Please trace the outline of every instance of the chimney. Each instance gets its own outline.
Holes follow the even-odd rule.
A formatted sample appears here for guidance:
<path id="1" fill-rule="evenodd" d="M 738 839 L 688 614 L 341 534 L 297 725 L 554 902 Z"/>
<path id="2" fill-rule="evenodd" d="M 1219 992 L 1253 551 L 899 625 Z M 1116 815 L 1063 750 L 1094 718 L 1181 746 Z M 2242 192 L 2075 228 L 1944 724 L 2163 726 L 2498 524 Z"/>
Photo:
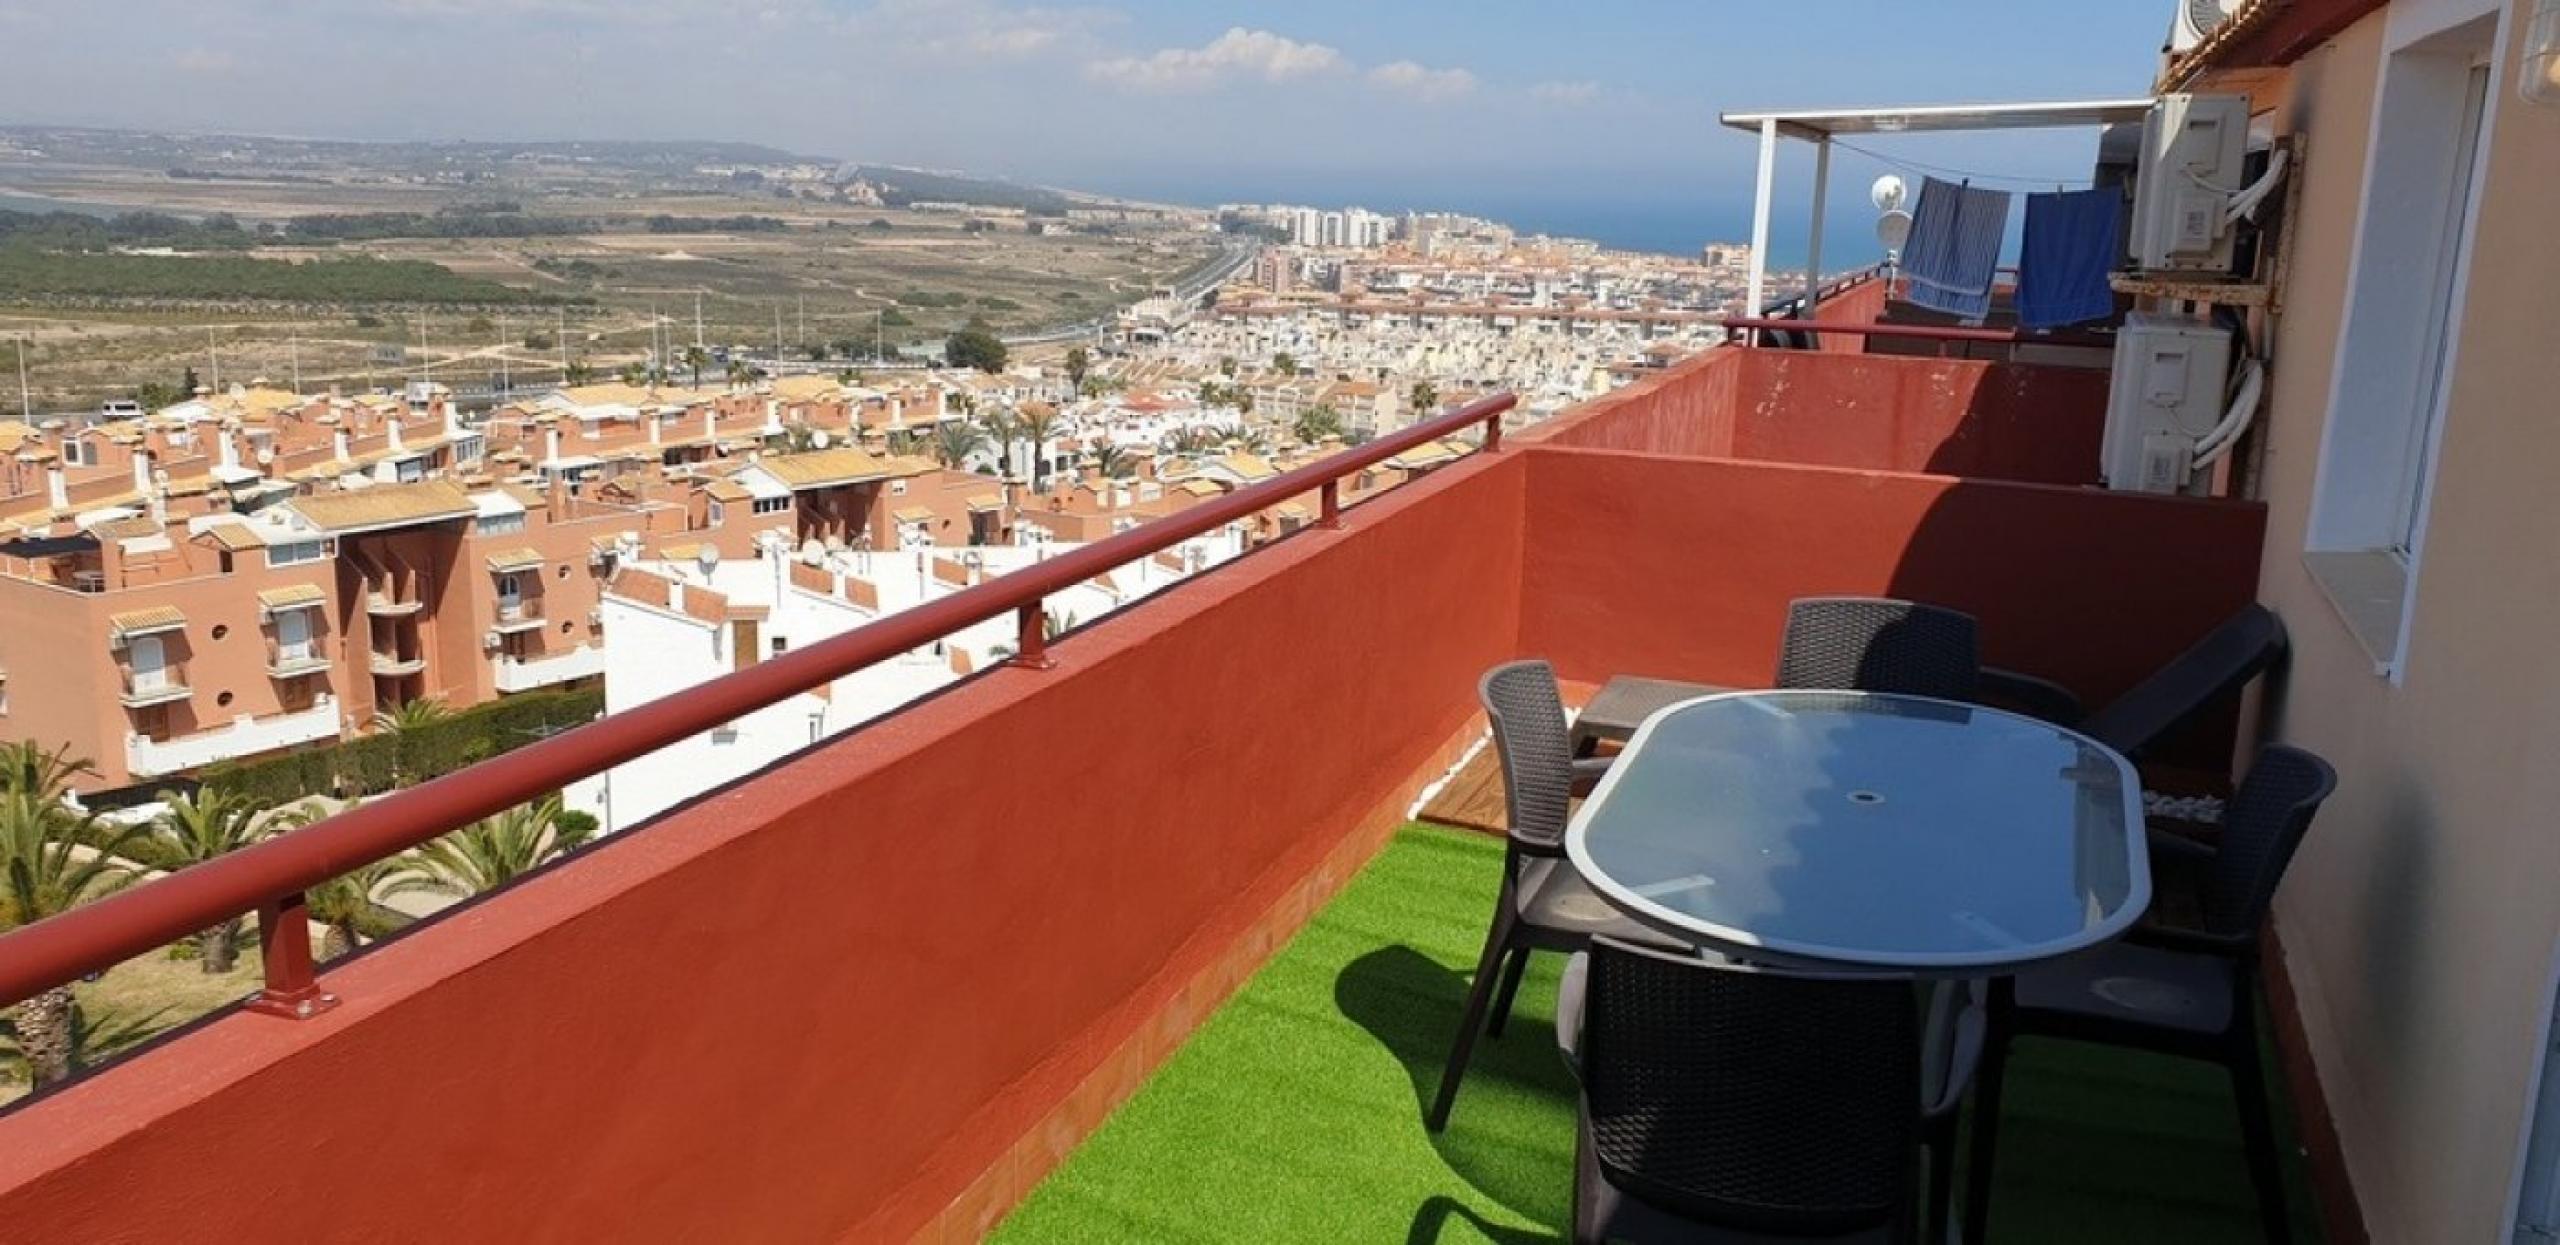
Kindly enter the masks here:
<path id="1" fill-rule="evenodd" d="M 643 418 L 646 426 L 647 440 L 650 445 L 655 446 L 661 444 L 662 434 L 662 421 L 655 412 L 645 412 Z"/>
<path id="2" fill-rule="evenodd" d="M 708 441 L 716 441 L 718 436 L 718 410 L 716 404 L 706 404 L 703 408 L 703 436 Z"/>
<path id="3" fill-rule="evenodd" d="M 65 468 L 58 458 L 47 465 L 47 486 L 49 506 L 55 510 L 67 510 L 70 504 L 67 493 L 67 484 Z"/>
<path id="4" fill-rule="evenodd" d="M 558 424 L 555 422 L 545 426 L 545 453 L 544 462 L 549 463 L 557 462 L 561 456 L 561 434 Z"/>
<path id="5" fill-rule="evenodd" d="M 781 433 L 782 429 L 779 413 L 780 405 L 779 400 L 768 396 L 764 401 L 764 422 L 763 431 L 768 435 Z"/>
<path id="6" fill-rule="evenodd" d="M 227 425 L 217 425 L 215 435 L 219 465 L 226 468 L 237 468 L 239 464 L 235 430 Z"/>
<path id="7" fill-rule="evenodd" d="M 405 450 L 403 420 L 395 415 L 387 420 L 388 444 L 389 450 L 396 454 Z"/>
<path id="8" fill-rule="evenodd" d="M 559 523 L 567 517 L 567 488 L 564 474 L 555 471 L 549 475 L 546 497 L 546 516 L 551 523 Z"/>
<path id="9" fill-rule="evenodd" d="M 887 426 L 891 428 L 904 428 L 904 399 L 900 396 L 891 396 L 888 401 L 888 413 Z"/>
<path id="10" fill-rule="evenodd" d="M 462 434 L 463 429 L 458 412 L 453 403 L 440 395 L 433 400 L 431 408 L 440 418 L 440 424 L 444 435 L 448 437 L 456 437 Z"/>
<path id="11" fill-rule="evenodd" d="M 134 491 L 148 493 L 152 487 L 152 451 L 146 446 L 137 446 L 132 453 L 132 481 Z"/>
<path id="12" fill-rule="evenodd" d="M 342 422 L 332 429 L 333 449 L 334 458 L 341 462 L 351 460 L 351 434 L 346 424 Z"/>

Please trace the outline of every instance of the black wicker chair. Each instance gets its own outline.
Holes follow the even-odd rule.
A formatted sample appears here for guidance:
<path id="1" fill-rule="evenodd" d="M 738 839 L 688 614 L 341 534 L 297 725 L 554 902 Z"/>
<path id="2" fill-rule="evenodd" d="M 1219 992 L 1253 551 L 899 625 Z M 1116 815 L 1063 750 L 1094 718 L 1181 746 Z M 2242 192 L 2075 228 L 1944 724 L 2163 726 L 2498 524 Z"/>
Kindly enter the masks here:
<path id="1" fill-rule="evenodd" d="M 1924 1128 L 1921 1028 L 1910 983 L 1885 978 L 1800 975 L 1742 967 L 1600 938 L 1569 966 L 1558 1004 L 1558 1039 L 1581 1084 L 1573 1242 L 1918 1241 L 1918 1159 Z M 1964 1084 L 1940 1078 L 1937 1086 L 1950 1109 Z"/>
<path id="2" fill-rule="evenodd" d="M 2048 680 L 2006 671 L 1984 671 L 1983 698 L 2076 729 L 2130 757 L 2137 756 L 2191 717 L 2233 694 L 2284 659 L 2289 641 L 2279 616 L 2254 603 L 2231 617 L 2182 654 L 2094 713 L 2089 713 L 2073 694 Z"/>
<path id="3" fill-rule="evenodd" d="M 1638 942 L 1661 941 L 1589 889 L 1565 855 L 1564 840 L 1571 798 L 1604 773 L 1608 759 L 1575 760 L 1571 757 L 1567 723 L 1551 666 L 1532 660 L 1505 664 L 1486 673 L 1479 685 L 1504 779 L 1509 822 L 1503 878 L 1484 946 L 1440 1088 L 1425 1118 L 1432 1131 L 1444 1129 L 1479 1032 L 1500 1037 L 1532 951 L 1579 951 L 1598 933 Z"/>
<path id="4" fill-rule="evenodd" d="M 1976 622 L 1970 615 L 1941 607 L 1884 598 L 1820 597 L 1795 600 L 1789 608 L 1775 683 L 1778 688 L 1853 690 L 1914 695 L 1961 701 L 1975 700 L 1981 677 Z"/>
<path id="5" fill-rule="evenodd" d="M 2007 1043 L 2015 1037 L 2033 1035 L 2120 1045 L 2219 1063 L 2231 1076 L 2265 1234 L 2269 1240 L 2287 1240 L 2285 1197 L 2260 1055 L 2255 1014 L 2260 930 L 2283 873 L 2321 803 L 2335 788 L 2336 774 L 2324 759 L 2301 749 L 2273 745 L 2262 750 L 2229 804 L 2219 846 L 2187 849 L 2209 856 L 2201 929 L 2143 925 L 2113 944 L 1992 984 L 1989 1030 L 1975 1108 L 1964 1220 L 1967 1240 L 1980 1241 L 1987 1218 Z"/>

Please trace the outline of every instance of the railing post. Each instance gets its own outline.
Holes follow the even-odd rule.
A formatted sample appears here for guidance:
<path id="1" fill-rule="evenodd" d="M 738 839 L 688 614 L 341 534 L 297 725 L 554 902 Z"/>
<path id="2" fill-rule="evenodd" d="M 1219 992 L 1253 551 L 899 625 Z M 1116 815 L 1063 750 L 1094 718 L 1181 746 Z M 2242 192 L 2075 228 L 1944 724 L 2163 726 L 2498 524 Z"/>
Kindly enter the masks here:
<path id="1" fill-rule="evenodd" d="M 1482 446 L 1484 452 L 1498 452 L 1502 447 L 1502 434 L 1503 412 L 1497 411 L 1486 418 L 1486 431 Z"/>
<path id="2" fill-rule="evenodd" d="M 1009 665 L 1030 669 L 1051 669 L 1057 663 L 1047 652 L 1046 619 L 1041 600 L 1034 599 L 1017 608 L 1017 638 L 1014 655 L 1007 660 Z"/>
<path id="3" fill-rule="evenodd" d="M 258 916 L 264 979 L 263 989 L 246 1005 L 250 1011 L 292 1019 L 307 1019 L 338 1005 L 340 998 L 317 987 L 309 932 L 310 920 L 305 893 L 296 892 L 260 906 Z"/>
<path id="4" fill-rule="evenodd" d="M 1341 528 L 1338 480 L 1327 480 L 1320 489 L 1320 512 L 1316 527 L 1329 530 Z"/>

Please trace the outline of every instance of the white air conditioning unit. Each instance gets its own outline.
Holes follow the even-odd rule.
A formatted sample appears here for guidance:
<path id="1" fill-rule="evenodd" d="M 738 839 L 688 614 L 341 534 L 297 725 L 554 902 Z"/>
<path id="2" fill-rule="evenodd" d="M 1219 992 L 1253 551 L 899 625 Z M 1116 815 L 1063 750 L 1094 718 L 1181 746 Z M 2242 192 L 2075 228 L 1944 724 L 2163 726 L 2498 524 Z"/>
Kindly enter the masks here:
<path id="1" fill-rule="evenodd" d="M 2224 400 L 2230 377 L 2233 341 L 2231 331 L 2202 318 L 2134 311 L 2118 332 L 2114 349 L 2111 392 L 2102 445 L 2102 475 L 2109 488 L 2171 494 L 2187 490 L 2218 445 L 2238 431 L 2229 424 Z"/>
<path id="2" fill-rule="evenodd" d="M 2130 248 L 2135 268 L 2148 272 L 2223 272 L 2232 266 L 2233 208 L 2244 196 L 2252 206 L 2264 190 L 2242 185 L 2249 119 L 2247 96 L 2172 94 L 2158 97 L 2146 118 L 2136 182 Z"/>
<path id="3" fill-rule="evenodd" d="M 503 635 L 499 631 L 491 630 L 484 633 L 483 640 L 484 649 L 491 650 L 499 649 L 503 644 Z"/>

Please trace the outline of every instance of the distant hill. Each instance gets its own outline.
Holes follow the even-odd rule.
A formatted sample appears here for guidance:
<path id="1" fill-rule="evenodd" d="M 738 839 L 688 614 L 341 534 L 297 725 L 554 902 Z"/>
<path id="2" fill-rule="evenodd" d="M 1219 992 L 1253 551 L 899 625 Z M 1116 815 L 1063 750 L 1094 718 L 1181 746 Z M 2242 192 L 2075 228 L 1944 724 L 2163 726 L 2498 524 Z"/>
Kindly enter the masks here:
<path id="1" fill-rule="evenodd" d="M 838 169 L 837 181 L 863 180 L 879 187 L 890 206 L 903 206 L 915 202 L 958 202 L 1043 213 L 1062 213 L 1072 202 L 1065 194 L 1052 189 L 959 174 L 880 165 L 854 164 Z"/>

